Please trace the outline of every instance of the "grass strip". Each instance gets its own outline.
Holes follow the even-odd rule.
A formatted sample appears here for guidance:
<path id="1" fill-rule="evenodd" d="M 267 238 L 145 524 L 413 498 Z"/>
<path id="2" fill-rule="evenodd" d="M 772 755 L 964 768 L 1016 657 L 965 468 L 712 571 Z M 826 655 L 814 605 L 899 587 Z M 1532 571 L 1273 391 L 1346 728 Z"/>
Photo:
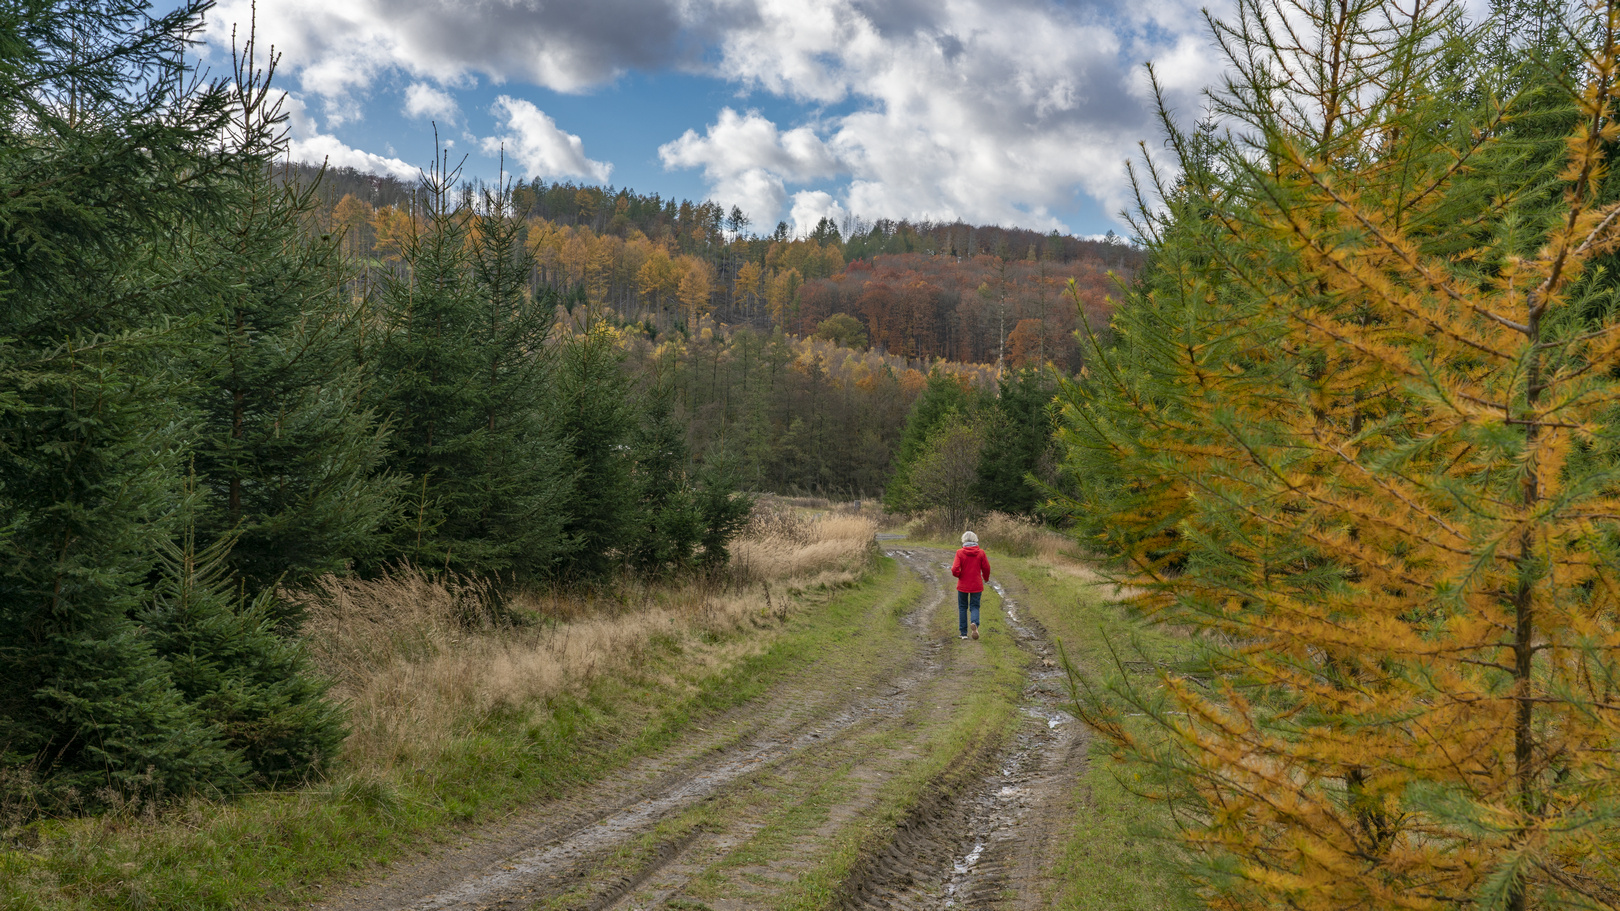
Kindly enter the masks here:
<path id="1" fill-rule="evenodd" d="M 390 862 L 454 828 L 498 817 L 516 806 L 556 797 L 634 760 L 667 747 L 695 721 L 751 700 L 801 670 L 832 644 L 861 635 L 861 618 L 893 608 L 915 586 L 900 583 L 894 561 L 883 560 L 852 588 L 806 591 L 800 597 L 819 604 L 791 616 L 783 627 L 734 634 L 766 640 L 760 649 L 719 667 L 687 659 L 678 640 L 659 645 L 629 674 L 600 674 L 582 696 L 556 696 L 537 714 L 519 706 L 466 719 L 451 748 L 429 765 L 381 775 L 350 767 L 329 781 L 286 792 L 257 794 L 229 802 L 194 801 L 158 812 L 136 804 L 103 816 L 43 822 L 30 828 L 29 845 L 0 852 L 0 908 L 4 911 L 88 911 L 142 909 L 165 911 L 286 907 L 319 899 L 325 885 L 378 864 Z M 669 687 L 671 675 L 691 684 Z"/>
<path id="2" fill-rule="evenodd" d="M 1185 855 L 1174 837 L 1174 827 L 1166 806 L 1131 793 L 1127 786 L 1135 774 L 1094 741 L 1086 770 L 1075 786 L 1073 801 L 1076 811 L 1054 874 L 1059 883 L 1054 908 L 1073 911 L 1189 911 L 1202 907 L 1191 889 L 1180 865 Z M 1110 641 L 1152 662 L 1172 662 L 1190 648 L 1188 642 L 1132 615 L 1126 607 L 1106 600 L 1101 586 L 1087 573 L 1021 558 L 997 557 L 997 565 L 1018 578 L 1026 589 L 1023 605 L 1078 666 L 1092 673 L 1111 674 L 1112 661 L 1106 643 Z"/>
<path id="3" fill-rule="evenodd" d="M 913 764 L 890 783 L 872 811 L 837 835 L 829 852 L 810 873 L 793 884 L 780 907 L 786 911 L 808 911 L 841 906 L 849 885 L 862 879 L 862 865 L 881 854 L 907 822 L 938 801 L 947 801 L 975 785 L 983 771 L 985 763 L 995 756 L 1020 723 L 1018 708 L 1027 656 L 1018 649 L 1001 617 L 1000 597 L 992 590 L 986 590 L 981 606 L 983 639 L 979 640 L 985 659 L 966 698 L 944 726 L 936 727 L 929 737 L 922 761 Z M 954 602 L 935 612 L 931 622 L 937 635 L 955 635 L 956 614 Z"/>

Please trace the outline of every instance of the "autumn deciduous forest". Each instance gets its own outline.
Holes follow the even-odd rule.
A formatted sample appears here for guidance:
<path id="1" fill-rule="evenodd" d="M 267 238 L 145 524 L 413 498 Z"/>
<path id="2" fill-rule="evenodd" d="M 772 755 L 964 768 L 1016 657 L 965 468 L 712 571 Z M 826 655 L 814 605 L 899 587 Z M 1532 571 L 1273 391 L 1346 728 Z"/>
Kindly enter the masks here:
<path id="1" fill-rule="evenodd" d="M 716 204 L 667 201 L 628 190 L 536 182 L 511 186 L 510 210 L 526 224 L 526 240 L 536 256 L 536 283 L 566 291 L 581 288 L 587 301 L 668 331 L 708 314 L 721 324 L 811 336 L 826 319 L 842 314 L 860 320 L 863 344 L 919 362 L 995 363 L 999 357 L 1024 367 L 1051 361 L 1064 370 L 1078 369 L 1076 308 L 1064 289 L 1072 279 L 1093 321 L 1105 326 L 1108 296 L 1117 281 L 1131 277 L 1141 254 L 1118 238 L 1097 241 L 990 226 L 852 222 L 847 240 L 827 219 L 805 237 L 792 237 L 784 224 L 767 237 L 751 233 L 740 211 L 726 217 Z M 287 179 L 319 184 L 321 227 L 339 236 L 348 255 L 386 267 L 399 263 L 403 240 L 420 220 L 417 190 L 390 178 L 293 166 Z M 471 203 L 479 191 L 469 183 L 460 190 Z"/>

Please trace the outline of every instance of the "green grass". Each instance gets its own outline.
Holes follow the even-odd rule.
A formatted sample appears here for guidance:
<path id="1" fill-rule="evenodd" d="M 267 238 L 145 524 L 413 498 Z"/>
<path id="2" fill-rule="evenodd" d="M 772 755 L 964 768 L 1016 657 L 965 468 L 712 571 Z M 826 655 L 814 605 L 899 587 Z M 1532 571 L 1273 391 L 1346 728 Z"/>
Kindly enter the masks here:
<path id="1" fill-rule="evenodd" d="M 1172 822 L 1165 805 L 1134 795 L 1127 787 L 1136 774 L 1094 742 L 1086 772 L 1076 784 L 1073 804 L 1077 807 L 1055 874 L 1060 882 L 1056 908 L 1071 911 L 1190 911 L 1201 907 L 1179 863 L 1185 855 L 1175 840 Z M 1023 606 L 1063 648 L 1070 660 L 1088 673 L 1109 674 L 1115 662 L 1106 643 L 1112 642 L 1121 659 L 1169 663 L 1187 653 L 1188 642 L 1142 621 L 1120 605 L 1106 603 L 1094 587 L 1033 560 L 997 556 L 997 567 L 1004 567 L 1023 582 L 1027 592 Z"/>
<path id="2" fill-rule="evenodd" d="M 496 818 L 517 805 L 557 796 L 670 744 L 694 722 L 757 697 L 840 642 L 862 635 L 861 619 L 916 591 L 915 584 L 897 584 L 895 563 L 885 560 L 853 588 L 805 592 L 801 597 L 821 603 L 774 631 L 738 633 L 770 637 L 769 645 L 720 669 L 685 660 L 676 643 L 666 643 L 636 676 L 601 675 L 583 696 L 550 699 L 543 713 L 515 710 L 468 719 L 451 746 L 434 764 L 385 776 L 360 768 L 348 768 L 328 782 L 286 792 L 256 794 L 229 803 L 198 801 L 151 816 L 136 808 L 99 817 L 45 822 L 32 827 L 38 843 L 25 850 L 0 850 L 0 911 L 173 909 L 190 911 L 291 906 L 320 898 L 323 886 L 379 863 L 391 861 L 460 825 Z M 691 687 L 668 687 L 669 674 L 685 677 Z"/>

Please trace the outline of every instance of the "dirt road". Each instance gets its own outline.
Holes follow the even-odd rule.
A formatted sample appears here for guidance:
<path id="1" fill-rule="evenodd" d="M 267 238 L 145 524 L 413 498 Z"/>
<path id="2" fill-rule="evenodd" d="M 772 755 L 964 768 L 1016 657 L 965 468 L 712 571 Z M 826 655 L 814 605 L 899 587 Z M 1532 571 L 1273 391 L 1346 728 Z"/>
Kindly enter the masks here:
<path id="1" fill-rule="evenodd" d="M 1085 755 L 1084 733 L 1060 707 L 1060 678 L 1041 628 L 1021 612 L 1017 581 L 995 583 L 1001 605 L 986 611 L 982 642 L 958 640 L 948 553 L 888 541 L 888 553 L 910 572 L 895 575 L 895 591 L 860 618 L 826 655 L 746 706 L 702 721 L 678 745 L 567 798 L 538 805 L 415 862 L 397 864 L 370 884 L 354 887 L 318 906 L 329 911 L 461 909 L 544 909 L 979 908 L 1048 908 L 1050 853 L 1058 850 Z"/>

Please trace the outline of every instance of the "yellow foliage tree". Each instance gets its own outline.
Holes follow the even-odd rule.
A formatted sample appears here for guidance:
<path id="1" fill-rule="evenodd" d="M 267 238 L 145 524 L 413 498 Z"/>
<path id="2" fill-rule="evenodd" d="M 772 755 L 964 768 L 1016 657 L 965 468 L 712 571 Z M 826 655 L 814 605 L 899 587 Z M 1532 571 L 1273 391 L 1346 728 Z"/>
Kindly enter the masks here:
<path id="1" fill-rule="evenodd" d="M 634 231 L 625 241 L 618 266 L 622 273 L 620 280 L 626 285 L 634 287 L 639 291 L 640 279 L 640 272 L 649 258 L 653 255 L 656 245 L 639 231 Z"/>
<path id="2" fill-rule="evenodd" d="M 417 224 L 409 212 L 393 206 L 382 206 L 373 212 L 371 222 L 376 240 L 376 252 L 379 258 L 386 262 L 399 263 L 403 261 L 403 251 L 415 235 L 417 228 Z"/>
<path id="3" fill-rule="evenodd" d="M 660 305 L 670 296 L 674 294 L 678 284 L 679 278 L 673 262 L 664 248 L 656 247 L 648 256 L 638 271 L 637 280 L 639 291 L 643 296 L 652 297 L 656 305 Z"/>
<path id="4" fill-rule="evenodd" d="M 747 261 L 738 269 L 735 281 L 735 298 L 750 308 L 756 304 L 759 298 L 759 292 L 763 271 L 758 263 Z"/>
<path id="5" fill-rule="evenodd" d="M 548 220 L 539 218 L 528 219 L 527 243 L 544 280 L 553 280 L 562 268 L 561 252 L 568 236 L 567 232 Z"/>
<path id="6" fill-rule="evenodd" d="M 593 236 L 587 231 L 587 255 L 585 280 L 591 301 L 600 302 L 605 300 L 614 274 L 616 265 L 619 261 L 624 244 L 620 238 L 606 234 Z"/>
<path id="7" fill-rule="evenodd" d="M 1085 675 L 1087 718 L 1173 800 L 1212 907 L 1293 909 L 1620 908 L 1620 300 L 1600 261 L 1620 247 L 1620 206 L 1603 184 L 1616 139 L 1617 12 L 1599 5 L 1565 80 L 1479 68 L 1457 77 L 1464 47 L 1490 44 L 1441 5 L 1242 3 L 1236 26 L 1216 25 L 1235 76 L 1215 102 L 1246 139 L 1170 130 L 1183 167 L 1178 184 L 1156 183 L 1170 210 L 1141 224 L 1158 268 L 1117 316 L 1118 347 L 1096 350 L 1088 381 L 1063 392 L 1067 465 L 1095 538 L 1133 562 L 1145 609 L 1204 630 L 1197 664 L 1142 681 Z M 1535 136 L 1532 103 L 1574 124 L 1561 139 Z"/>
<path id="8" fill-rule="evenodd" d="M 574 230 L 569 232 L 561 247 L 559 258 L 569 281 L 573 283 L 583 283 L 587 281 L 590 261 L 590 239 L 588 230 Z"/>
<path id="9" fill-rule="evenodd" d="M 357 255 L 365 246 L 366 239 L 360 236 L 361 229 L 370 227 L 373 214 L 372 206 L 350 194 L 346 194 L 334 207 L 332 218 L 334 230 L 342 235 L 345 252 L 352 256 Z"/>
<path id="10" fill-rule="evenodd" d="M 842 248 L 836 244 L 828 244 L 821 249 L 820 277 L 835 276 L 843 271 L 846 265 Z"/>
<path id="11" fill-rule="evenodd" d="M 772 325 L 778 327 L 783 326 L 786 319 L 792 311 L 797 300 L 798 289 L 802 284 L 802 278 L 797 269 L 787 269 L 772 275 L 767 288 L 766 299 Z"/>
<path id="12" fill-rule="evenodd" d="M 713 284 L 712 267 L 705 261 L 695 256 L 685 255 L 679 258 L 676 265 L 679 276 L 677 293 L 689 326 L 695 330 L 700 318 L 709 308 Z"/>

